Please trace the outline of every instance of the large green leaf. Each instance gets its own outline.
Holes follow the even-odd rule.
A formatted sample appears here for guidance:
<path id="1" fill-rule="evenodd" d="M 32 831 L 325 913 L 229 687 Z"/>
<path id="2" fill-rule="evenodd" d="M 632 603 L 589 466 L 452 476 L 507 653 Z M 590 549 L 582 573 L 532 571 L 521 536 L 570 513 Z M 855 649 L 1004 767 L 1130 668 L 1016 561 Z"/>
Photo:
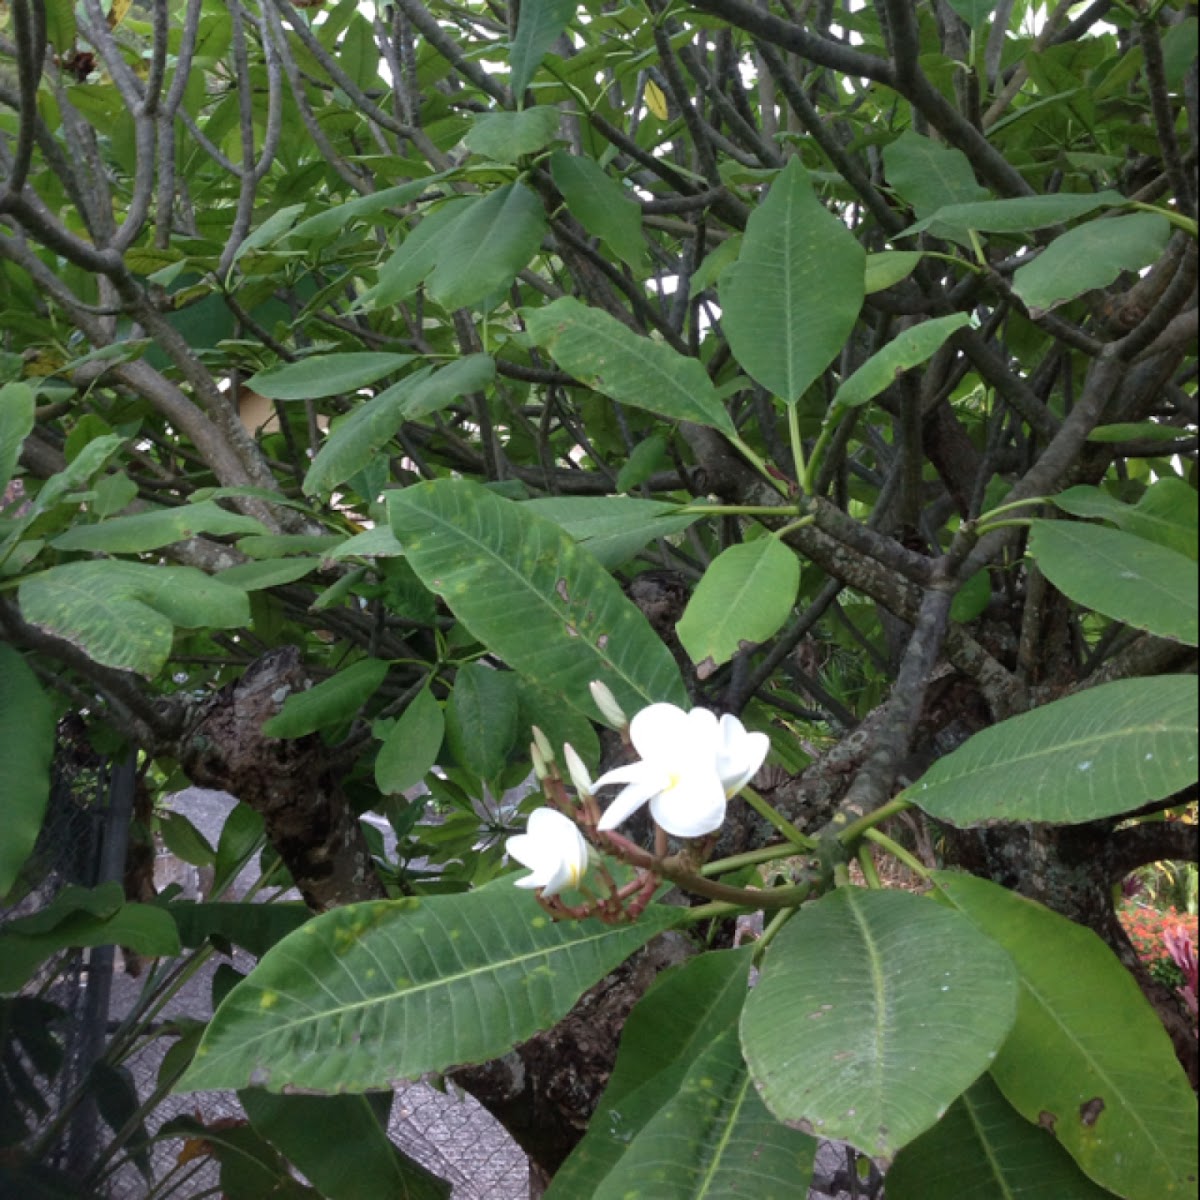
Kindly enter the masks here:
<path id="1" fill-rule="evenodd" d="M 366 1096 L 279 1096 L 257 1089 L 245 1089 L 238 1096 L 254 1130 L 274 1146 L 318 1188 L 324 1200 L 446 1200 L 451 1187 L 402 1154 L 390 1140 Z"/>
<path id="2" fill-rule="evenodd" d="M 428 588 L 440 596 L 468 630 L 518 672 L 597 719 L 587 687 L 594 678 L 606 682 L 628 713 L 660 700 L 683 704 L 687 698 L 675 663 L 668 650 L 614 580 L 556 524 L 467 480 L 443 480 L 412 486 L 388 495 L 392 525 L 414 571 Z"/>
<path id="3" fill-rule="evenodd" d="M 1095 687 L 1017 716 L 977 733 L 959 748 L 938 761 L 902 794 L 934 817 L 960 828 L 1002 822 L 1078 823 L 1122 813 L 1170 795 L 1197 779 L 1197 702 L 1194 678 L 1174 676 L 1123 680 Z"/>
<path id="4" fill-rule="evenodd" d="M 475 153 L 502 163 L 516 164 L 520 158 L 537 152 L 557 137 L 562 115 L 556 107 L 544 105 L 531 107 L 520 111 L 505 111 L 486 113 L 479 116 L 463 140 L 468 149 Z"/>
<path id="5" fill-rule="evenodd" d="M 1195 562 L 1167 547 L 1123 531 L 1074 522 L 1034 520 L 1028 550 L 1048 580 L 1072 600 L 1106 616 L 1166 638 L 1195 646 L 1200 640 L 1200 599 Z"/>
<path id="6" fill-rule="evenodd" d="M 451 237 L 441 236 L 435 265 L 427 280 L 428 292 L 436 302 L 449 310 L 476 304 L 492 293 L 507 287 L 538 250 L 548 227 L 539 199 L 521 183 L 510 183 L 496 189 L 468 210 L 454 223 Z"/>
<path id="7" fill-rule="evenodd" d="M 752 1196 L 757 1200 L 790 1200 L 807 1190 L 817 1144 L 815 1139 L 776 1120 L 760 1100 L 741 1054 L 736 1028 L 730 1028 L 701 1050 L 673 1096 L 653 1115 L 600 1186 L 589 1194 L 596 1200 L 624 1200 L 631 1196 L 649 1195 L 658 1200 L 700 1200 L 704 1198 Z"/>
<path id="8" fill-rule="evenodd" d="M 1006 954 L 964 919 L 944 920 L 946 913 L 926 898 L 895 890 L 869 891 L 844 886 L 802 910 L 777 936 L 764 960 L 761 979 L 748 998 L 742 1019 L 743 1048 L 765 1102 L 778 1118 L 815 1135 L 844 1140 L 882 1161 L 936 1123 L 951 1103 L 987 1068 L 1012 1025 L 1018 1000 L 1015 974 Z"/>
<path id="9" fill-rule="evenodd" d="M 229 994 L 213 1018 L 180 1090 L 256 1086 L 277 1092 L 290 1088 L 323 1092 L 359 1091 L 392 1086 L 397 1080 L 497 1057 L 564 1016 L 581 994 L 648 939 L 679 921 L 681 910 L 652 905 L 635 925 L 608 926 L 596 921 L 553 923 L 529 894 L 503 879 L 468 894 L 354 904 L 320 915 L 270 950 L 253 972 Z"/>
<path id="10" fill-rule="evenodd" d="M 295 738 L 315 732 L 323 727 L 341 723 L 353 716 L 379 687 L 387 674 L 389 664 L 383 660 L 367 658 L 353 664 L 311 688 L 288 696 L 278 714 L 263 723 L 262 732 L 271 738 Z"/>
<path id="11" fill-rule="evenodd" d="M 34 846 L 41 828 L 50 789 L 50 766 L 54 754 L 56 722 L 54 707 L 40 686 L 35 674 L 15 648 L 0 642 L 0 794 L 3 798 L 4 832 L 0 840 L 0 899 L 7 894 Z"/>
<path id="12" fill-rule="evenodd" d="M 515 741 L 518 728 L 518 679 L 513 673 L 499 671 L 482 663 L 469 663 L 458 669 L 446 714 L 446 731 L 448 742 L 460 764 L 482 780 L 494 780 L 502 770 Z"/>
<path id="13" fill-rule="evenodd" d="M 718 288 L 725 332 L 735 358 L 752 378 L 789 404 L 795 402 L 839 352 L 852 331 L 864 298 L 865 251 L 844 223 L 820 204 L 799 158 L 793 156 L 749 219 L 738 260 L 721 275 Z"/>
<path id="14" fill-rule="evenodd" d="M 224 508 L 210 500 L 170 508 L 158 509 L 110 519 L 94 525 L 75 525 L 51 541 L 51 545 L 60 550 L 85 550 L 119 554 L 139 553 L 160 548 L 204 533 L 216 535 L 266 533 L 259 520 Z"/>
<path id="15" fill-rule="evenodd" d="M 218 945 L 227 943 L 243 947 L 255 956 L 261 956 L 280 940 L 305 923 L 313 914 L 303 903 L 277 902 L 252 904 L 232 901 L 190 902 L 177 900 L 165 906 L 166 910 L 176 924 L 182 945 L 193 948 L 202 945 L 209 937 Z"/>
<path id="16" fill-rule="evenodd" d="M 707 568 L 675 629 L 683 646 L 698 668 L 699 677 L 704 678 L 743 648 L 763 643 L 780 629 L 793 609 L 800 581 L 800 565 L 796 554 L 775 537 L 765 536 L 750 542 L 729 546 Z"/>
<path id="17" fill-rule="evenodd" d="M 445 723 L 442 707 L 426 686 L 413 698 L 399 718 L 386 732 L 376 758 L 374 773 L 377 786 L 383 794 L 398 794 L 420 783 L 435 764 L 444 737 Z"/>
<path id="18" fill-rule="evenodd" d="M 0 498 L 4 493 L 5 489 L 15 471 L 22 444 L 33 428 L 35 416 L 36 400 L 34 391 L 28 384 L 21 382 L 9 382 L 0 387 Z"/>
<path id="19" fill-rule="evenodd" d="M 583 1139 L 554 1176 L 546 1200 L 570 1200 L 593 1195 L 648 1123 L 675 1096 L 694 1062 L 712 1042 L 736 1025 L 748 990 L 751 947 L 736 951 L 711 952 L 697 956 L 661 976 L 634 1008 L 624 1027 L 613 1074 Z"/>
<path id="20" fill-rule="evenodd" d="M 884 251 L 867 255 L 865 267 L 864 290 L 868 295 L 885 290 L 908 277 L 917 266 L 924 255 L 918 251 Z"/>
<path id="21" fill-rule="evenodd" d="M 18 595 L 25 619 L 52 634 L 73 643 L 102 665 L 131 670 L 153 679 L 170 655 L 175 625 L 185 628 L 235 628 L 248 625 L 250 617 L 246 594 L 193 568 L 155 565 L 118 561 L 88 561 L 59 565 L 23 581 Z"/>
<path id="22" fill-rule="evenodd" d="M 303 491 L 308 495 L 327 493 L 370 463 L 380 449 L 392 439 L 404 421 L 428 414 L 449 404 L 463 394 L 485 388 L 494 379 L 495 365 L 490 355 L 479 354 L 462 357 L 436 371 L 429 367 L 410 375 L 359 406 L 335 424 L 310 466 L 303 483 Z"/>
<path id="23" fill-rule="evenodd" d="M 567 296 L 541 308 L 525 310 L 524 315 L 531 339 L 549 352 L 557 364 L 588 386 L 617 401 L 651 411 L 674 420 L 687 420 L 733 434 L 734 428 L 705 369 L 697 359 L 685 357 L 667 345 L 638 335 L 608 314 Z"/>
<path id="24" fill-rule="evenodd" d="M 1106 287 L 1127 271 L 1136 272 L 1158 260 L 1170 236 L 1171 226 L 1165 216 L 1140 212 L 1087 222 L 1065 233 L 1052 242 L 1032 261 L 1018 268 L 1013 276 L 1013 289 L 1035 317 L 1090 290 Z"/>
<path id="25" fill-rule="evenodd" d="M 1083 485 L 1076 486 L 1052 498 L 1057 507 L 1078 517 L 1102 519 L 1133 535 L 1166 546 L 1195 560 L 1197 556 L 1197 534 L 1200 523 L 1197 491 L 1182 480 L 1169 475 L 1152 483 L 1135 505 L 1125 504 L 1100 488 Z"/>
<path id="26" fill-rule="evenodd" d="M 901 332 L 880 350 L 869 358 L 837 389 L 831 409 L 835 412 L 865 404 L 888 388 L 900 374 L 928 360 L 955 331 L 970 323 L 970 318 L 965 314 L 953 314 L 948 316 L 930 319 Z"/>
<path id="27" fill-rule="evenodd" d="M 366 221 L 377 217 L 389 208 L 398 208 L 411 203 L 450 173 L 442 172 L 384 189 L 329 207 L 295 225 L 282 236 L 286 240 L 308 238 L 320 242 L 334 237 L 357 221 Z"/>
<path id="28" fill-rule="evenodd" d="M 956 1101 L 937 1125 L 901 1151 L 887 1174 L 887 1200 L 1107 1200 L 1113 1195 L 1090 1181 L 1049 1132 L 1027 1121 L 1013 1109 L 988 1075 L 981 1077 Z"/>
<path id="29" fill-rule="evenodd" d="M 918 218 L 925 218 L 947 205 L 976 203 L 989 197 L 988 190 L 977 183 L 969 158 L 961 151 L 907 129 L 883 150 L 883 159 L 888 183 L 913 210 Z"/>
<path id="30" fill-rule="evenodd" d="M 969 876 L 941 872 L 934 876 L 940 895 L 984 933 L 1004 947 L 1015 963 L 1021 984 L 1016 1024 L 992 1066 L 992 1075 L 1009 1102 L 1027 1119 L 1048 1128 L 1093 1180 L 1128 1200 L 1166 1200 L 1195 1194 L 1197 1178 L 1197 1102 L 1162 1025 L 1128 972 L 1093 932 L 993 883 Z"/>
<path id="31" fill-rule="evenodd" d="M 121 945 L 151 957 L 179 954 L 180 945 L 174 922 L 165 911 L 152 905 L 124 902 L 123 892 L 119 883 L 111 883 L 92 890 L 71 886 L 64 888 L 50 905 L 31 916 L 7 922 L 0 931 L 0 992 L 14 992 L 23 987 L 40 963 L 64 948 Z"/>
<path id="32" fill-rule="evenodd" d="M 970 231 L 1007 234 L 1024 233 L 1070 221 L 1104 208 L 1124 206 L 1129 201 L 1117 191 L 1105 191 L 1096 193 L 1064 193 L 945 205 L 931 215 L 904 231 L 904 237 L 927 231 L 935 236 L 947 238 L 970 245 Z"/>
<path id="33" fill-rule="evenodd" d="M 510 49 L 511 83 L 512 92 L 518 103 L 544 56 L 575 14 L 578 0 L 524 0 L 520 7 L 516 34 Z"/>
<path id="34" fill-rule="evenodd" d="M 355 391 L 397 371 L 413 359 L 414 355 L 366 351 L 352 351 L 340 353 L 312 355 L 300 361 L 257 373 L 247 381 L 247 387 L 270 399 L 280 400 L 315 399 Z"/>
<path id="35" fill-rule="evenodd" d="M 605 242 L 614 253 L 635 270 L 642 268 L 646 257 L 646 245 L 642 235 L 641 209 L 632 196 L 593 159 L 557 149 L 550 157 L 551 174 L 569 211 L 589 233 Z"/>
<path id="36" fill-rule="evenodd" d="M 474 206 L 480 202 L 477 196 L 452 198 L 427 214 L 403 240 L 398 247 L 379 268 L 376 283 L 360 297 L 359 304 L 366 309 L 380 308 L 407 300 L 432 270 L 454 236 L 452 228 Z"/>
<path id="37" fill-rule="evenodd" d="M 669 502 L 643 500 L 622 496 L 602 497 L 548 497 L 525 502 L 526 508 L 557 523 L 606 568 L 614 568 L 629 560 L 653 540 L 681 532 L 698 519 L 700 514 L 682 512 L 679 505 Z"/>
<path id="38" fill-rule="evenodd" d="M 948 0 L 949 6 L 974 30 L 979 29 L 986 20 L 996 10 L 998 0 Z"/>

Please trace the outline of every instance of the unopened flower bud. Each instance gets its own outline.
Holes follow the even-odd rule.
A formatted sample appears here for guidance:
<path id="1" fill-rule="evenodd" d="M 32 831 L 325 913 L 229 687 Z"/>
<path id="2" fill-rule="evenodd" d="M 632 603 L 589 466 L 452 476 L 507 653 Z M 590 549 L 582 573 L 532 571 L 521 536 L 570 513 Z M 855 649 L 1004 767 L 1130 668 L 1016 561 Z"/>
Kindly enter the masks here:
<path id="1" fill-rule="evenodd" d="M 585 765 L 579 755 L 570 744 L 566 743 L 563 747 L 563 754 L 571 780 L 578 795 L 582 797 L 592 795 L 593 785 Z"/>
<path id="2" fill-rule="evenodd" d="M 536 742 L 530 744 L 530 752 L 532 764 L 535 775 L 539 782 L 543 781 L 550 776 L 550 771 L 540 750 Z"/>
<path id="3" fill-rule="evenodd" d="M 535 725 L 530 728 L 537 749 L 540 753 L 543 763 L 548 767 L 555 765 L 556 757 L 550 742 L 542 730 Z"/>
<path id="4" fill-rule="evenodd" d="M 614 728 L 618 730 L 623 730 L 629 726 L 629 719 L 620 706 L 610 689 L 602 681 L 594 680 L 589 685 L 589 689 L 596 705 L 605 720 Z"/>

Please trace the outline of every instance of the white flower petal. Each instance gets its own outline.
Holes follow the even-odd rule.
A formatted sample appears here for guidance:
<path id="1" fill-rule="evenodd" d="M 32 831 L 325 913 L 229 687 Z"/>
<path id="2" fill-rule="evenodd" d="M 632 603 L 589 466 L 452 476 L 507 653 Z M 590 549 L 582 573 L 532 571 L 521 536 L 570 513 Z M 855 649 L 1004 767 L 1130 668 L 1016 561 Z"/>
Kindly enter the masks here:
<path id="1" fill-rule="evenodd" d="M 648 763 L 634 764 L 640 769 L 639 774 L 630 778 L 630 782 L 608 807 L 596 827 L 603 832 L 612 830 L 622 823 L 639 808 L 669 784 L 669 779 Z"/>
<path id="2" fill-rule="evenodd" d="M 723 824 L 726 811 L 725 791 L 720 779 L 714 772 L 694 771 L 683 776 L 675 785 L 660 792 L 651 802 L 651 811 L 655 820 L 667 833 L 680 838 L 694 838 L 713 832 Z"/>
<path id="3" fill-rule="evenodd" d="M 720 735 L 717 752 L 717 768 L 727 796 L 732 796 L 749 782 L 761 767 L 770 749 L 770 738 L 764 733 L 746 731 L 739 719 L 726 713 L 720 720 Z"/>
<path id="4" fill-rule="evenodd" d="M 630 725 L 630 741 L 643 759 L 660 762 L 673 760 L 679 748 L 690 745 L 694 740 L 688 715 L 681 709 L 668 703 L 656 703 L 647 707 L 634 716 Z"/>

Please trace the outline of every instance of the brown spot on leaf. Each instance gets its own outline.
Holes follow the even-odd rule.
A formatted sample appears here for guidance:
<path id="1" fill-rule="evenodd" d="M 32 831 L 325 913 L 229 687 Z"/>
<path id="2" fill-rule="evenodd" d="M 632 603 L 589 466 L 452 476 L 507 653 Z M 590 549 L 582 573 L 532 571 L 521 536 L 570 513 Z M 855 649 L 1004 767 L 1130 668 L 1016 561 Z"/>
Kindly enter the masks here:
<path id="1" fill-rule="evenodd" d="M 579 635 L 578 630 L 572 625 L 568 623 L 565 627 L 569 637 L 578 637 Z"/>
<path id="2" fill-rule="evenodd" d="M 712 657 L 708 656 L 697 665 L 696 670 L 697 678 L 702 681 L 706 679 L 714 673 L 717 668 L 717 665 Z"/>
<path id="3" fill-rule="evenodd" d="M 1102 1098 L 1097 1096 L 1083 1103 L 1079 1109 L 1081 1124 L 1089 1128 L 1095 1125 L 1100 1115 L 1105 1110 L 1105 1104 Z"/>
<path id="4" fill-rule="evenodd" d="M 555 588 L 556 592 L 565 604 L 570 604 L 570 599 L 567 587 L 567 583 L 564 578 L 560 578 L 556 581 Z"/>
<path id="5" fill-rule="evenodd" d="M 610 637 L 606 634 L 601 634 L 597 639 L 597 645 L 598 649 L 602 650 L 606 649 Z"/>
<path id="6" fill-rule="evenodd" d="M 1046 1110 L 1042 1110 L 1037 1117 L 1039 1126 L 1054 1134 L 1058 1116 Z"/>

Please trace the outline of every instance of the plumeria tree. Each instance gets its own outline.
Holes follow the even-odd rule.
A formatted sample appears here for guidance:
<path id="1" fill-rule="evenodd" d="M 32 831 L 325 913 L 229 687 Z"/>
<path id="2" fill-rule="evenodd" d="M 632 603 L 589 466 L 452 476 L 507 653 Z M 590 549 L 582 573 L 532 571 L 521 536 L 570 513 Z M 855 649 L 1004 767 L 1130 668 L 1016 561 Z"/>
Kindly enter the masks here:
<path id="1" fill-rule="evenodd" d="M 426 1073 L 454 1072 L 518 1137 L 552 1197 L 803 1195 L 819 1138 L 845 1142 L 886 1171 L 888 1197 L 1194 1195 L 1196 1042 L 1192 1012 L 1141 966 L 1113 910 L 1119 881 L 1147 862 L 1195 857 L 1196 748 L 1196 11 L 1182 0 L 839 2 L 472 0 L 6 0 L 0 21 L 0 893 L 17 899 L 31 883 L 60 719 L 71 712 L 97 749 L 138 776 L 138 828 L 216 874 L 200 905 L 159 897 L 132 871 L 125 891 L 74 892 L 0 932 L 5 1011 L 57 947 L 116 942 L 159 961 L 233 942 L 262 955 L 203 1032 L 178 1030 L 162 1087 L 238 1089 L 264 1170 L 332 1197 L 443 1194 L 384 1138 L 370 1095 Z M 188 782 L 227 790 L 241 801 L 217 849 L 154 801 Z M 234 860 L 264 843 L 267 876 L 296 885 L 307 908 L 220 903 Z M 0 1166 L 25 1187 L 48 1140 L 16 1104 Z M 359 1146 L 355 1172 L 332 1171 L 324 1146 Z M 359 820 L 368 811 L 392 822 L 394 850 Z"/>

